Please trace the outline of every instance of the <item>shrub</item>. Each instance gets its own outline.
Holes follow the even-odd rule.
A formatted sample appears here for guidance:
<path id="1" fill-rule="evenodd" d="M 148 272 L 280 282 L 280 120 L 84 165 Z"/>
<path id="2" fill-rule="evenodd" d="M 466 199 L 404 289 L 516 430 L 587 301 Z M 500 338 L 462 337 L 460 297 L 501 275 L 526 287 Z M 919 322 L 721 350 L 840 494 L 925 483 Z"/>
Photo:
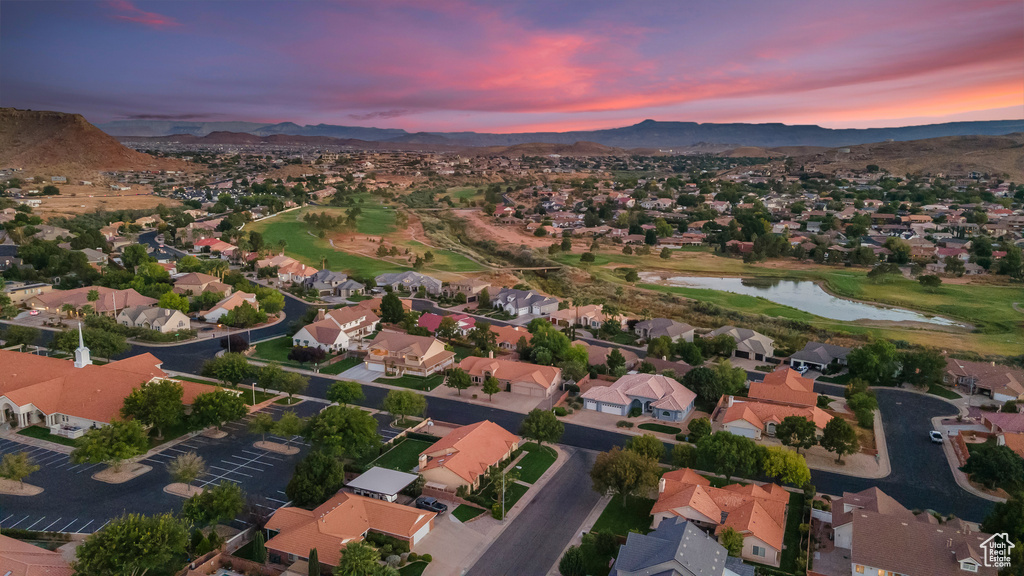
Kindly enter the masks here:
<path id="1" fill-rule="evenodd" d="M 679 433 L 675 435 L 675 437 L 676 441 L 681 442 L 682 442 L 686 441 L 687 435 L 688 434 L 683 433 Z"/>
<path id="2" fill-rule="evenodd" d="M 566 416 L 568 412 L 567 412 L 566 408 L 560 406 L 555 408 L 554 409 L 554 414 L 557 416 L 561 417 Z"/>
<path id="3" fill-rule="evenodd" d="M 638 417 L 642 414 L 642 409 L 639 407 L 634 407 L 629 411 L 628 416 L 629 418 L 633 418 Z"/>
<path id="4" fill-rule="evenodd" d="M 407 558 L 408 562 L 415 562 L 419 557 L 419 555 L 415 552 L 410 552 Z"/>
<path id="5" fill-rule="evenodd" d="M 424 554 L 419 558 L 423 561 L 428 563 L 432 562 L 432 558 L 431 554 L 427 553 L 428 554 Z"/>
<path id="6" fill-rule="evenodd" d="M 570 392 L 570 396 L 574 396 L 578 395 L 580 391 L 580 387 L 578 385 L 574 384 L 570 384 L 565 387 L 565 389 Z"/>
<path id="7" fill-rule="evenodd" d="M 863 428 L 873 428 L 874 414 L 872 410 L 862 408 L 856 411 L 855 414 L 858 425 Z"/>

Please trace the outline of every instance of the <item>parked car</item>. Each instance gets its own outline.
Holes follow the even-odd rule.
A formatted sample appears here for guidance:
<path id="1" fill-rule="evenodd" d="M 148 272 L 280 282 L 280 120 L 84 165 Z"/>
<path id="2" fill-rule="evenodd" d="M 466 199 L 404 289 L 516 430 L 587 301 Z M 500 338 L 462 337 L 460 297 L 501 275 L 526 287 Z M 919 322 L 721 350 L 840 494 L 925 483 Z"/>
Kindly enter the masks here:
<path id="1" fill-rule="evenodd" d="M 802 365 L 798 368 L 797 369 L 798 373 L 803 374 L 804 374 L 809 370 L 809 366 L 805 365 Z"/>
<path id="2" fill-rule="evenodd" d="M 934 443 L 943 443 L 943 438 L 942 433 L 938 431 L 933 430 L 929 432 L 930 441 Z"/>
<path id="3" fill-rule="evenodd" d="M 422 509 L 435 512 L 439 514 L 444 514 L 448 509 L 447 505 L 439 501 L 432 497 L 421 497 L 416 500 L 416 507 Z"/>

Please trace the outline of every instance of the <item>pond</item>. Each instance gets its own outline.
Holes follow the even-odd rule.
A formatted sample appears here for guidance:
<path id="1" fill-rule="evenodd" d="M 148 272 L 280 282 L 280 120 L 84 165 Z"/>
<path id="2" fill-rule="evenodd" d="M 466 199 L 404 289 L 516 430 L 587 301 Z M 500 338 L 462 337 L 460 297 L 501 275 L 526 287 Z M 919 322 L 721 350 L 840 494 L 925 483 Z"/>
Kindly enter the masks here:
<path id="1" fill-rule="evenodd" d="M 797 280 L 700 277 L 669 277 L 664 283 L 673 286 L 715 290 L 763 298 L 784 305 L 821 317 L 843 321 L 867 320 L 905 322 L 919 322 L 951 326 L 956 326 L 961 324 L 946 318 L 926 315 L 901 308 L 892 308 L 848 300 L 831 295 L 814 282 Z"/>

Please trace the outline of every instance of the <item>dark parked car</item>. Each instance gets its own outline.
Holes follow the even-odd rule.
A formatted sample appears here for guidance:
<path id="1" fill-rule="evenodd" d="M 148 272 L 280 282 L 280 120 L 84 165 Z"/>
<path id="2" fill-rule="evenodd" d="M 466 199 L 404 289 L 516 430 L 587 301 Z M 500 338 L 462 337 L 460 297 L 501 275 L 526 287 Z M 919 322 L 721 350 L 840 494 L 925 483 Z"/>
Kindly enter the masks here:
<path id="1" fill-rule="evenodd" d="M 444 514 L 448 508 L 446 504 L 438 501 L 432 497 L 421 497 L 416 500 L 416 507 L 418 508 L 435 512 L 439 514 Z"/>

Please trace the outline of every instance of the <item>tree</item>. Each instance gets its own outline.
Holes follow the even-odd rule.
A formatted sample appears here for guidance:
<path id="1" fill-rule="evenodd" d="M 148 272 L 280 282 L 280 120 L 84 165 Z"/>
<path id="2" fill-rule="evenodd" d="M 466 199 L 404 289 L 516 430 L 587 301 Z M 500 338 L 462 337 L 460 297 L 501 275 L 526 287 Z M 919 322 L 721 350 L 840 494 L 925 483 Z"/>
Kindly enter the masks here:
<path id="1" fill-rule="evenodd" d="M 307 439 L 315 446 L 332 454 L 356 458 L 364 456 L 379 448 L 380 438 L 377 429 L 377 422 L 368 412 L 355 408 L 340 406 L 330 406 L 311 418 L 306 433 Z"/>
<path id="2" fill-rule="evenodd" d="M 311 362 L 318 364 L 326 358 L 326 353 L 322 348 L 316 347 L 295 346 L 289 351 L 287 359 L 303 364 Z"/>
<path id="3" fill-rule="evenodd" d="M 722 383 L 715 372 L 709 368 L 699 366 L 686 373 L 681 382 L 684 386 L 692 390 L 703 400 L 710 402 L 715 402 L 725 393 L 726 389 L 724 383 Z"/>
<path id="4" fill-rule="evenodd" d="M 344 484 L 344 468 L 340 460 L 319 450 L 313 450 L 301 461 L 296 465 L 294 473 L 285 490 L 287 497 L 297 506 L 313 507 L 322 503 L 335 494 Z"/>
<path id="5" fill-rule="evenodd" d="M 426 397 L 409 390 L 392 390 L 384 398 L 382 404 L 382 409 L 394 416 L 399 417 L 402 422 L 405 422 L 406 418 L 410 416 L 421 416 L 425 411 L 427 406 Z"/>
<path id="6" fill-rule="evenodd" d="M 660 258 L 665 259 L 670 259 L 671 257 L 671 250 L 667 247 L 666 247 L 661 250 L 660 254 Z"/>
<path id="7" fill-rule="evenodd" d="M 680 468 L 688 468 L 694 466 L 696 449 L 693 445 L 685 443 L 680 443 L 673 446 L 671 457 L 673 466 Z"/>
<path id="8" fill-rule="evenodd" d="M 393 293 L 389 293 L 383 296 L 380 306 L 381 316 L 381 322 L 396 324 L 401 322 L 405 315 L 405 312 L 401 301 L 397 295 Z"/>
<path id="9" fill-rule="evenodd" d="M 379 567 L 380 557 L 378 550 L 368 543 L 355 541 L 347 543 L 341 551 L 341 557 L 334 571 L 335 576 L 373 576 Z"/>
<path id="10" fill-rule="evenodd" d="M 39 470 L 40 466 L 35 463 L 26 451 L 16 453 L 5 453 L 0 464 L 0 478 L 4 478 L 9 480 L 18 482 L 24 487 L 24 478 Z"/>
<path id="11" fill-rule="evenodd" d="M 648 342 L 647 353 L 648 357 L 661 358 L 667 358 L 673 355 L 675 347 L 670 336 L 661 336 L 652 339 Z"/>
<path id="12" fill-rule="evenodd" d="M 190 486 L 192 482 L 207 472 L 207 468 L 204 459 L 193 451 L 187 453 L 181 454 L 170 461 L 167 465 L 167 469 L 173 480 Z"/>
<path id="13" fill-rule="evenodd" d="M 626 363 L 625 357 L 618 348 L 612 348 L 606 358 L 606 364 L 608 367 L 609 371 L 614 371 L 619 368 L 623 368 Z"/>
<path id="14" fill-rule="evenodd" d="M 490 296 L 488 288 L 483 288 L 478 295 L 478 308 L 490 308 L 492 305 Z"/>
<path id="15" fill-rule="evenodd" d="M 1018 413 L 1018 404 L 1016 400 L 1007 400 L 1000 409 L 1000 413 Z"/>
<path id="16" fill-rule="evenodd" d="M 1006 533 L 1014 544 L 1010 558 L 1011 566 L 1018 571 L 1007 573 L 1013 576 L 1021 576 L 1020 568 L 1024 566 L 1024 491 L 1014 491 L 1006 502 L 996 503 L 989 514 L 981 525 L 981 531 L 990 534 Z"/>
<path id="17" fill-rule="evenodd" d="M 711 471 L 725 476 L 727 482 L 733 477 L 749 477 L 757 471 L 759 448 L 751 439 L 721 431 L 704 438 L 697 443 L 695 457 L 696 465 L 699 469 Z"/>
<path id="18" fill-rule="evenodd" d="M 144 245 L 140 244 L 132 244 L 122 248 L 122 262 L 134 272 L 136 267 L 151 260 Z"/>
<path id="19" fill-rule="evenodd" d="M 644 435 L 630 437 L 626 445 L 626 449 L 639 454 L 656 462 L 660 461 L 664 455 L 665 449 L 665 445 L 658 438 L 651 434 L 642 434 Z"/>
<path id="20" fill-rule="evenodd" d="M 214 426 L 219 430 L 225 423 L 242 418 L 248 414 L 248 409 L 241 395 L 224 390 L 217 390 L 212 392 L 202 393 L 196 396 L 193 402 L 191 418 L 196 425 L 200 427 Z"/>
<path id="21" fill-rule="evenodd" d="M 1024 477 L 1024 460 L 1008 447 L 985 443 L 977 445 L 971 454 L 966 463 L 961 469 L 973 479 L 989 488 L 994 488 L 1004 482 L 1011 485 L 1015 483 L 1019 484 Z"/>
<path id="22" fill-rule="evenodd" d="M 309 386 L 309 379 L 303 375 L 295 372 L 284 372 L 281 377 L 277 382 L 276 389 L 288 395 L 290 404 L 294 394 L 302 393 Z"/>
<path id="23" fill-rule="evenodd" d="M 263 390 L 276 390 L 279 382 L 284 373 L 280 365 L 273 362 L 257 369 L 257 378 L 256 382 Z"/>
<path id="24" fill-rule="evenodd" d="M 692 342 L 681 341 L 676 343 L 675 350 L 676 355 L 678 355 L 682 361 L 693 366 L 699 366 L 705 362 L 699 346 Z"/>
<path id="25" fill-rule="evenodd" d="M 549 443 L 557 443 L 564 433 L 564 424 L 550 411 L 538 409 L 533 409 L 527 415 L 522 422 L 519 433 L 523 437 L 534 440 L 541 446 L 545 441 Z"/>
<path id="26" fill-rule="evenodd" d="M 454 368 L 449 371 L 445 381 L 446 386 L 457 390 L 459 395 L 461 396 L 461 391 L 470 387 L 472 383 L 469 374 L 460 368 Z"/>
<path id="27" fill-rule="evenodd" d="M 764 474 L 774 478 L 781 482 L 797 486 L 803 486 L 810 482 L 811 476 L 804 457 L 793 451 L 781 447 L 773 446 L 765 449 L 762 467 Z"/>
<path id="28" fill-rule="evenodd" d="M 253 369 L 249 364 L 246 356 L 240 353 L 226 353 L 219 357 L 207 361 L 203 366 L 201 372 L 202 375 L 215 378 L 227 385 L 234 387 L 253 374 Z"/>
<path id="29" fill-rule="evenodd" d="M 918 277 L 919 284 L 923 287 L 927 289 L 933 290 L 938 288 L 942 283 L 941 278 L 937 275 L 922 275 Z"/>
<path id="30" fill-rule="evenodd" d="M 559 562 L 559 573 L 563 576 L 587 576 L 585 555 L 580 546 L 570 546 L 563 555 Z"/>
<path id="31" fill-rule="evenodd" d="M 786 416 L 776 427 L 776 438 L 780 440 L 783 445 L 795 448 L 798 455 L 801 448 L 806 449 L 810 448 L 817 444 L 817 427 L 814 422 L 805 417 L 793 415 L 795 416 Z"/>
<path id="32" fill-rule="evenodd" d="M 190 305 L 188 297 L 169 291 L 161 295 L 158 302 L 158 307 L 170 310 L 178 310 L 185 314 L 188 314 L 190 310 Z"/>
<path id="33" fill-rule="evenodd" d="M 149 448 L 149 441 L 142 424 L 134 420 L 129 421 L 113 419 L 109 425 L 87 431 L 78 441 L 76 447 L 71 454 L 71 460 L 77 464 L 85 462 L 94 463 L 105 463 L 111 466 L 115 471 L 120 469 L 121 464 L 125 460 L 146 452 Z"/>
<path id="34" fill-rule="evenodd" d="M 458 324 L 452 316 L 444 316 L 441 320 L 435 332 L 436 337 L 446 340 L 450 343 L 455 336 L 459 334 Z"/>
<path id="35" fill-rule="evenodd" d="M 900 376 L 901 380 L 926 389 L 929 385 L 942 383 L 946 368 L 946 358 L 940 351 L 932 349 L 925 349 L 905 352 L 899 357 L 902 365 Z"/>
<path id="36" fill-rule="evenodd" d="M 488 376 L 484 381 L 482 387 L 482 392 L 488 395 L 490 400 L 492 400 L 493 394 L 501 392 L 501 388 L 500 383 L 497 378 L 492 376 Z"/>
<path id="37" fill-rule="evenodd" d="M 738 557 L 741 555 L 743 546 L 744 539 L 741 534 L 731 527 L 726 527 L 719 536 L 719 542 L 727 551 L 729 556 Z"/>
<path id="38" fill-rule="evenodd" d="M 951 276 L 959 277 L 963 276 L 966 270 L 965 263 L 959 257 L 953 256 L 947 256 L 943 261 L 945 265 L 944 272 Z"/>
<path id="39" fill-rule="evenodd" d="M 869 344 L 853 350 L 848 354 L 847 361 L 850 374 L 854 377 L 860 378 L 866 381 L 871 385 L 887 385 L 892 384 L 899 370 L 898 354 L 894 344 L 887 340 L 876 340 Z"/>
<path id="40" fill-rule="evenodd" d="M 220 320 L 220 323 L 237 328 L 247 328 L 267 321 L 267 315 L 265 311 L 260 311 L 248 301 L 242 301 L 242 303 L 223 315 Z"/>
<path id="41" fill-rule="evenodd" d="M 263 530 L 257 530 L 253 543 L 253 558 L 256 562 L 265 563 L 267 556 L 266 544 Z"/>
<path id="42" fill-rule="evenodd" d="M 141 384 L 140 388 L 135 388 L 125 399 L 119 414 L 125 418 L 132 418 L 156 429 L 156 438 L 163 438 L 162 431 L 182 421 L 184 417 L 183 394 L 183 386 L 178 382 L 171 380 L 159 380 Z"/>
<path id="43" fill-rule="evenodd" d="M 258 412 L 249 422 L 247 427 L 249 432 L 255 434 L 261 434 L 262 438 L 262 441 L 266 442 L 266 434 L 272 432 L 274 429 L 275 423 L 272 416 L 265 412 Z"/>
<path id="44" fill-rule="evenodd" d="M 688 440 L 692 443 L 697 443 L 703 438 L 709 436 L 712 432 L 712 427 L 708 418 L 701 417 L 691 420 L 688 426 L 689 436 Z"/>
<path id="45" fill-rule="evenodd" d="M 364 395 L 362 389 L 362 385 L 357 382 L 349 381 L 333 381 L 327 392 L 326 397 L 329 401 L 343 405 L 354 403 L 364 399 Z"/>
<path id="46" fill-rule="evenodd" d="M 308 569 L 307 576 L 321 576 L 321 570 L 318 558 L 318 552 L 316 548 L 312 548 L 308 555 Z"/>
<path id="47" fill-rule="evenodd" d="M 590 473 L 594 489 L 601 494 L 611 493 L 621 495 L 625 507 L 627 496 L 645 494 L 656 486 L 659 478 L 659 467 L 657 462 L 632 451 L 623 450 L 616 446 L 609 451 L 598 454 L 595 464 Z"/>
<path id="48" fill-rule="evenodd" d="M 101 576 L 122 575 L 169 576 L 179 571 L 181 564 L 180 559 L 185 558 L 188 541 L 188 530 L 185 523 L 170 514 L 148 516 L 130 514 L 112 520 L 99 531 L 87 537 L 76 551 L 77 560 L 73 564 L 76 576 Z"/>
<path id="49" fill-rule="evenodd" d="M 855 430 L 847 421 L 839 417 L 833 417 L 825 427 L 823 435 L 820 440 L 820 445 L 828 451 L 837 454 L 837 463 L 841 463 L 842 455 L 852 454 L 856 453 L 860 447 L 858 438 Z"/>
<path id="50" fill-rule="evenodd" d="M 282 310 L 285 304 L 284 295 L 275 289 L 266 289 L 257 292 L 257 299 L 261 310 L 267 314 L 276 314 Z"/>
<path id="51" fill-rule="evenodd" d="M 276 435 L 281 437 L 290 439 L 296 436 L 302 435 L 306 428 L 307 422 L 305 419 L 301 418 L 293 411 L 290 410 L 283 413 L 279 419 L 274 425 L 272 432 Z"/>
<path id="52" fill-rule="evenodd" d="M 222 480 L 217 486 L 207 487 L 204 491 L 189 498 L 183 504 L 182 515 L 198 526 L 205 526 L 233 520 L 243 511 L 245 500 L 241 487 L 234 483 Z"/>
<path id="53" fill-rule="evenodd" d="M 468 333 L 467 337 L 472 344 L 484 354 L 497 348 L 497 334 L 491 330 L 491 323 L 483 322 L 478 322 L 472 330 Z"/>
<path id="54" fill-rule="evenodd" d="M 31 344 L 37 339 L 40 333 L 38 329 L 30 327 L 17 325 L 9 325 L 3 333 L 3 338 L 5 341 L 5 346 L 20 346 L 23 350 L 25 346 Z"/>

